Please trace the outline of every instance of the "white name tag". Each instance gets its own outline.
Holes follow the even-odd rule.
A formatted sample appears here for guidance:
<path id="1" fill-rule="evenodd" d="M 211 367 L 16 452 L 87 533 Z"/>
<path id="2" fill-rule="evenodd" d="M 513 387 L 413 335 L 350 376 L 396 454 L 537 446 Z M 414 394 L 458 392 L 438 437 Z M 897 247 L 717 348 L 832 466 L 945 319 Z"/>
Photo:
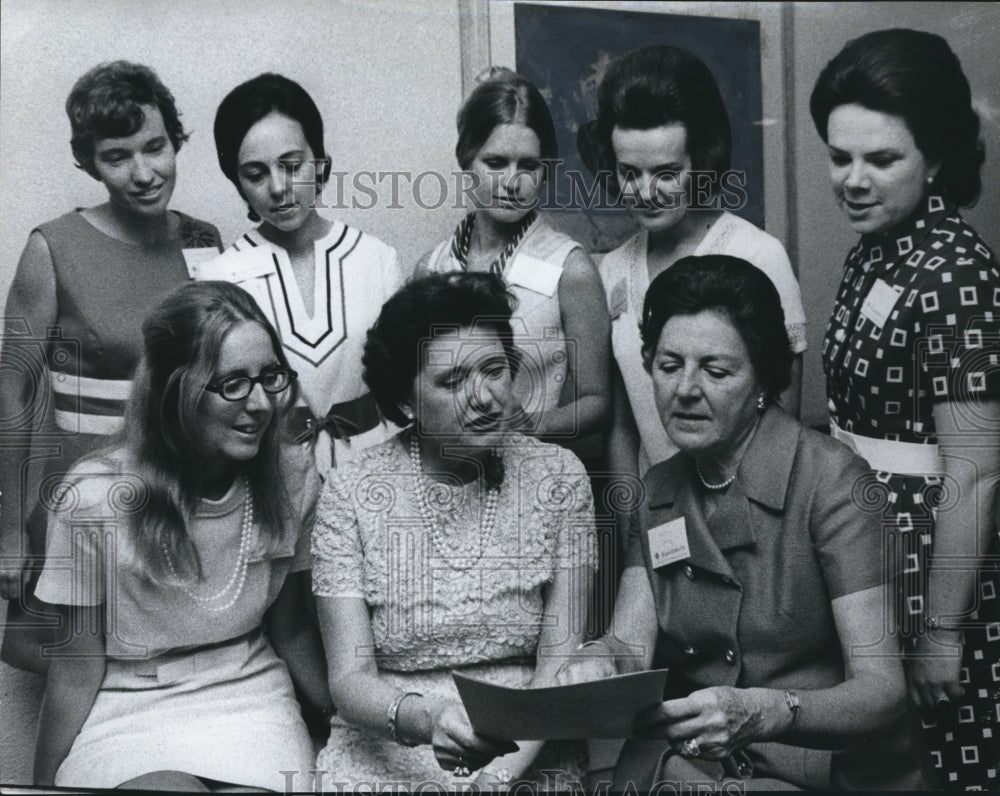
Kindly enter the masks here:
<path id="1" fill-rule="evenodd" d="M 891 313 L 899 295 L 903 292 L 903 287 L 892 287 L 879 278 L 874 283 L 863 303 L 861 309 L 861 313 L 879 328 L 883 328 Z"/>
<path id="2" fill-rule="evenodd" d="M 691 557 L 687 539 L 685 519 L 681 517 L 672 521 L 650 529 L 647 534 L 653 568 L 658 568 Z"/>
<path id="3" fill-rule="evenodd" d="M 209 262 L 199 264 L 197 268 L 197 275 L 192 277 L 199 281 L 210 280 L 218 280 L 239 283 L 258 277 L 266 276 L 276 272 L 276 267 L 271 252 L 265 248 L 256 248 L 243 251 L 238 254 L 230 253 L 220 256 Z"/>
<path id="4" fill-rule="evenodd" d="M 516 256 L 506 276 L 508 283 L 515 284 L 537 293 L 550 297 L 555 293 L 563 270 L 562 265 L 556 265 L 528 255 L 521 254 Z"/>
<path id="5" fill-rule="evenodd" d="M 211 261 L 220 256 L 219 250 L 214 247 L 199 247 L 195 248 L 183 248 L 182 252 L 190 279 L 198 280 L 201 266 Z"/>

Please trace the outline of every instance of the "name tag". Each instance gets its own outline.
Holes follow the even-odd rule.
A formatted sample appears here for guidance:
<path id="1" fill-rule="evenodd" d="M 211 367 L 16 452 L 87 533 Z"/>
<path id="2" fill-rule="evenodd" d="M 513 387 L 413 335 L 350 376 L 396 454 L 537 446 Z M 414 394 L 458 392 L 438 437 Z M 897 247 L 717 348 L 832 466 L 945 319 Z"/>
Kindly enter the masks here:
<path id="1" fill-rule="evenodd" d="M 883 328 L 891 313 L 899 295 L 903 292 L 903 287 L 892 287 L 879 278 L 874 283 L 863 303 L 861 309 L 861 313 L 879 328 Z"/>
<path id="2" fill-rule="evenodd" d="M 182 252 L 190 279 L 198 280 L 201 266 L 220 256 L 219 250 L 214 247 L 197 247 L 195 248 L 183 248 Z"/>
<path id="3" fill-rule="evenodd" d="M 193 278 L 200 281 L 211 280 L 218 280 L 239 283 L 258 277 L 266 276 L 277 272 L 272 254 L 268 249 L 256 248 L 238 253 L 229 253 L 219 256 L 210 262 L 200 263 L 197 267 L 197 274 Z"/>
<path id="4" fill-rule="evenodd" d="M 556 265 L 528 255 L 521 254 L 516 256 L 506 277 L 509 284 L 515 284 L 537 293 L 550 297 L 555 294 L 563 269 L 562 265 Z"/>
<path id="5" fill-rule="evenodd" d="M 647 535 L 653 568 L 659 568 L 690 557 L 690 552 L 687 539 L 685 519 L 681 517 L 648 530 Z"/>

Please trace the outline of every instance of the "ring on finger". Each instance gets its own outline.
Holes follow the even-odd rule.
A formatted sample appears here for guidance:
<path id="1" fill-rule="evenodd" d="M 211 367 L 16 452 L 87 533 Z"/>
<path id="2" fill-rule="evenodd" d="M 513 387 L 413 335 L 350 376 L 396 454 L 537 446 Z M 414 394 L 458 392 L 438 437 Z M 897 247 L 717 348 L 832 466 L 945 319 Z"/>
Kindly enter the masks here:
<path id="1" fill-rule="evenodd" d="M 683 741 L 679 749 L 679 753 L 685 758 L 695 758 L 699 756 L 701 752 L 698 742 L 694 738 Z"/>

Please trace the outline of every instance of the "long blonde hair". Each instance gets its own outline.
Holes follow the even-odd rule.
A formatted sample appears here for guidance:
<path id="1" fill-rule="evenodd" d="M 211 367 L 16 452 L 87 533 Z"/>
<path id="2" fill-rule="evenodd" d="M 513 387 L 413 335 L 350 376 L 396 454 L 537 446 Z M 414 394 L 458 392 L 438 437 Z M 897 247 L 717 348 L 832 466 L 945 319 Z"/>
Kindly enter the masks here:
<path id="1" fill-rule="evenodd" d="M 289 366 L 275 330 L 248 293 L 234 284 L 218 281 L 188 282 L 167 296 L 143 323 L 144 352 L 135 375 L 126 411 L 124 439 L 129 472 L 138 478 L 145 492 L 129 523 L 131 542 L 152 581 L 172 580 L 164 550 L 170 556 L 179 577 L 202 577 L 201 563 L 187 529 L 199 499 L 192 486 L 202 453 L 197 410 L 213 375 L 225 336 L 239 323 L 249 321 L 266 329 L 281 367 Z M 263 437 L 257 455 L 243 465 L 265 549 L 273 552 L 288 534 L 296 532 L 280 463 L 277 432 L 283 409 L 293 405 L 297 394 L 294 379 Z"/>

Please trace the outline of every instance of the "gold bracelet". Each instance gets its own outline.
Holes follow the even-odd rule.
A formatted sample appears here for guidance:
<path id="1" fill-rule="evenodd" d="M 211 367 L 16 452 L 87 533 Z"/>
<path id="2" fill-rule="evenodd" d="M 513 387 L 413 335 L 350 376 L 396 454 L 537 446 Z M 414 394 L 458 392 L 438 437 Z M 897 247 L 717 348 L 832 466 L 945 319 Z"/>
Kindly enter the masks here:
<path id="1" fill-rule="evenodd" d="M 400 692 L 390 704 L 387 713 L 387 725 L 391 739 L 395 742 L 403 746 L 414 747 L 420 744 L 417 742 L 413 743 L 406 741 L 399 735 L 398 728 L 398 713 L 400 705 L 407 696 L 422 696 L 422 694 L 415 692 Z"/>

